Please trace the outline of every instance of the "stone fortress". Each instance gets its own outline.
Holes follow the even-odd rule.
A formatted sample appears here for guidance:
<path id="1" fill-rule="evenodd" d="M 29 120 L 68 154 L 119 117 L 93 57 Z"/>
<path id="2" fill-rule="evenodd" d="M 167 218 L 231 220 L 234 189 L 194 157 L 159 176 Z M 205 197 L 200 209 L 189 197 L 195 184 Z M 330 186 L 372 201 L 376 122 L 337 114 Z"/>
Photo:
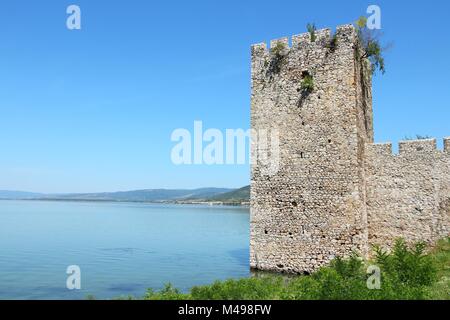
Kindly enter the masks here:
<path id="1" fill-rule="evenodd" d="M 271 41 L 270 49 L 263 43 L 252 46 L 252 70 L 251 129 L 279 130 L 279 170 L 274 175 L 266 175 L 259 161 L 251 165 L 251 229 L 250 252 L 251 268 L 292 273 L 309 273 L 338 256 L 346 257 L 354 251 L 367 257 L 372 245 L 391 246 L 396 238 L 402 237 L 409 242 L 424 241 L 431 243 L 450 234 L 450 138 L 444 139 L 444 150 L 438 150 L 434 139 L 399 142 L 399 154 L 393 154 L 391 143 L 374 144 L 371 80 L 372 74 L 369 61 L 362 57 L 358 34 L 352 24 L 337 27 L 334 36 L 329 29 L 316 31 L 314 42 L 309 33 L 293 36 L 290 44 L 288 37 Z M 305 77 L 313 78 L 314 88 L 308 92 L 301 87 Z"/>

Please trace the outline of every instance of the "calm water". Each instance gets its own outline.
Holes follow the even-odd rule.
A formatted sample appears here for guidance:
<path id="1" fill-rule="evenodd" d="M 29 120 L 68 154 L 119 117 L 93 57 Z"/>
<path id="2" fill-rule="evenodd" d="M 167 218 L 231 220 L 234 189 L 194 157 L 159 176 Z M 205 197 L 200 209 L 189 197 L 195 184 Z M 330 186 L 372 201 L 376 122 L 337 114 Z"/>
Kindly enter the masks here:
<path id="1" fill-rule="evenodd" d="M 142 297 L 147 288 L 159 289 L 168 281 L 184 291 L 194 285 L 208 284 L 217 279 L 237 278 L 249 276 L 249 209 L 230 207 L 182 206 L 123 203 L 0 201 L 0 299 L 83 299 L 89 294 L 102 298 L 110 298 L 129 294 Z M 82 290 L 66 290 L 66 268 L 70 265 L 80 265 Z"/>

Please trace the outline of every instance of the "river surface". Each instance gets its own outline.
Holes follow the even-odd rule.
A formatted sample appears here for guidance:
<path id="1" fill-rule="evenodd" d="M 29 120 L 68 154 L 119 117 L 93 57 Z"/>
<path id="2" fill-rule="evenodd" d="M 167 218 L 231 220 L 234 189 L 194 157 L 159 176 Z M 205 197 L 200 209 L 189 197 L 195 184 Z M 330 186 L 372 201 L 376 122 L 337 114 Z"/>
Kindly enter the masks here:
<path id="1" fill-rule="evenodd" d="M 239 207 L 143 204 L 136 203 L 22 201 L 0 201 L 0 299 L 85 299 L 89 294 L 101 299 L 109 299 L 126 295 L 143 296 L 147 288 L 160 289 L 168 282 L 184 291 L 195 285 L 208 284 L 216 280 L 249 276 L 249 209 Z M 76 265 L 81 269 L 80 290 L 68 290 L 67 285 L 67 267 Z"/>

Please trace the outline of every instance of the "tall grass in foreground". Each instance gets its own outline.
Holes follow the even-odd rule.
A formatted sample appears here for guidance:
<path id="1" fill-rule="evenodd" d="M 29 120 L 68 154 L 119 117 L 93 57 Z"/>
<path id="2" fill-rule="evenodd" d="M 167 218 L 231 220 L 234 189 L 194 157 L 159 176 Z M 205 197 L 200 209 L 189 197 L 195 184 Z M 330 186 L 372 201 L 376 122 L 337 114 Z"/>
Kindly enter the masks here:
<path id="1" fill-rule="evenodd" d="M 392 252 L 388 253 L 378 248 L 374 248 L 374 261 L 365 262 L 355 254 L 347 259 L 336 259 L 328 266 L 320 269 L 310 276 L 299 276 L 287 278 L 280 275 L 271 275 L 235 280 L 217 281 L 210 285 L 193 287 L 188 294 L 183 293 L 169 284 L 159 291 L 149 290 L 143 299 L 154 300 L 278 300 L 324 300 L 328 299 L 339 300 L 372 300 L 384 299 L 388 300 L 433 299 L 450 299 L 450 238 L 441 241 L 430 253 L 425 253 L 425 245 L 421 243 L 408 247 L 403 240 L 398 240 Z M 367 265 L 377 265 L 381 271 L 381 284 L 380 289 L 368 289 L 367 284 L 368 275 L 367 270 Z"/>

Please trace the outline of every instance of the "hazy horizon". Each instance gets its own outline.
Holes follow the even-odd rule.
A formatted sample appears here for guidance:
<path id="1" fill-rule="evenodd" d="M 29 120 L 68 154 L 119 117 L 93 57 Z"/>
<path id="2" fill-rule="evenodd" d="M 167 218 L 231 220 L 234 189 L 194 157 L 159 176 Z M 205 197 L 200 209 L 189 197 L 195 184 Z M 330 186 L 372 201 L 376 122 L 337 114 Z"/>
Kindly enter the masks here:
<path id="1" fill-rule="evenodd" d="M 225 189 L 234 190 L 243 188 L 249 186 L 249 184 L 238 187 L 230 187 L 214 186 L 210 186 L 194 188 L 147 188 L 120 190 L 112 190 L 88 192 L 45 192 L 29 190 L 2 189 L 0 189 L 0 192 L 21 192 L 41 194 L 48 194 L 46 195 L 53 194 L 57 195 L 60 194 L 84 194 L 107 193 L 111 193 L 126 192 L 135 191 L 158 190 L 188 190 L 211 189 Z"/>

